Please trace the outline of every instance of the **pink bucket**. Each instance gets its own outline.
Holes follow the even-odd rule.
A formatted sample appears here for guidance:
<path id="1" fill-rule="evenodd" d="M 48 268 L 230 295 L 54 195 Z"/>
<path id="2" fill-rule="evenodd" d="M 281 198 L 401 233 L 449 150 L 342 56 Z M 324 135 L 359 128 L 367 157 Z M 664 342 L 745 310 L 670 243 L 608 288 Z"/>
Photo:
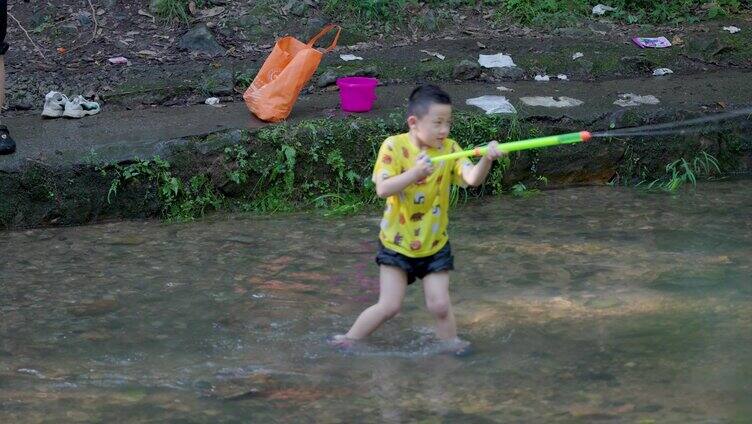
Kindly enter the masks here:
<path id="1" fill-rule="evenodd" d="M 375 89 L 379 82 L 377 78 L 363 77 L 345 77 L 338 79 L 336 83 L 339 88 L 341 104 L 342 110 L 349 112 L 365 112 L 370 111 L 376 98 Z"/>

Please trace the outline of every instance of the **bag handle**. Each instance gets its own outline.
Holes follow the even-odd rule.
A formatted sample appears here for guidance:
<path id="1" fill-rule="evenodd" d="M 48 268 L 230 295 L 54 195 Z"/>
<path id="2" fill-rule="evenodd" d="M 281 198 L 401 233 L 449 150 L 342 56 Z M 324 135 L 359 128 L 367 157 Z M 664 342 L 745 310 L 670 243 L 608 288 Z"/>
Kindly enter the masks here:
<path id="1" fill-rule="evenodd" d="M 341 31 L 341 26 L 333 24 L 328 24 L 317 34 L 310 39 L 307 44 L 308 47 L 313 47 L 314 44 L 325 35 L 333 29 L 337 27 L 337 32 L 332 43 L 325 51 L 328 53 L 332 51 L 336 47 Z"/>

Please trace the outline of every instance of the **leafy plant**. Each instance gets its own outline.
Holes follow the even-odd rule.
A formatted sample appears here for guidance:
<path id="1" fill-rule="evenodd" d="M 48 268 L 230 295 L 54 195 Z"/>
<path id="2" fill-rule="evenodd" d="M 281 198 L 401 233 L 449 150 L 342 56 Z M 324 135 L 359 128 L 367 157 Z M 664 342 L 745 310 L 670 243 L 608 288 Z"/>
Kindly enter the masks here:
<path id="1" fill-rule="evenodd" d="M 189 21 L 189 15 L 188 6 L 191 0 L 156 0 L 155 5 L 155 14 L 161 19 L 165 21 L 180 21 L 186 23 Z M 205 6 L 205 0 L 194 0 L 197 7 L 201 7 Z"/>
<path id="2" fill-rule="evenodd" d="M 115 165 L 101 169 L 105 175 L 110 171 L 114 174 L 107 197 L 109 203 L 123 186 L 136 181 L 140 181 L 155 185 L 158 196 L 162 205 L 162 213 L 164 218 L 171 221 L 180 221 L 191 220 L 204 215 L 207 209 L 218 209 L 223 201 L 222 196 L 215 191 L 208 177 L 202 174 L 192 176 L 186 185 L 170 172 L 170 164 L 158 157 L 151 160 L 141 160 L 125 166 Z"/>
<path id="3" fill-rule="evenodd" d="M 208 75 L 201 78 L 196 87 L 199 92 L 204 96 L 208 96 L 212 94 L 212 93 L 216 91 L 219 85 L 219 81 L 215 78 L 209 75 Z"/>
<path id="4" fill-rule="evenodd" d="M 657 179 L 648 184 L 645 189 L 649 191 L 662 191 L 672 193 L 676 192 L 682 187 L 688 184 L 695 186 L 698 177 L 705 177 L 709 178 L 721 172 L 717 159 L 704 151 L 689 161 L 683 158 L 678 159 L 666 165 L 665 169 L 667 176 L 663 178 Z"/>
<path id="5" fill-rule="evenodd" d="M 539 194 L 540 190 L 532 188 L 528 188 L 524 183 L 518 183 L 512 186 L 511 193 L 514 197 L 527 198 Z"/>
<path id="6" fill-rule="evenodd" d="M 235 76 L 235 80 L 236 86 L 243 90 L 245 90 L 251 85 L 257 74 L 256 70 L 250 71 L 238 72 Z"/>

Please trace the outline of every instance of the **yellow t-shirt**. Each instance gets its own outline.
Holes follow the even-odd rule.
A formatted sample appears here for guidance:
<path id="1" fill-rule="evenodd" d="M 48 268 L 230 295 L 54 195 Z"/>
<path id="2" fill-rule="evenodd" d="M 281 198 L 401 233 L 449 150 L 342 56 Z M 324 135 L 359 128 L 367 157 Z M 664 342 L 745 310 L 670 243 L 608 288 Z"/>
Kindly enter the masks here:
<path id="1" fill-rule="evenodd" d="M 435 163 L 433 173 L 424 179 L 408 186 L 400 193 L 387 197 L 385 210 L 380 225 L 380 239 L 384 246 L 406 256 L 417 258 L 429 256 L 439 251 L 448 241 L 447 231 L 449 199 L 452 184 L 465 186 L 462 171 L 463 167 L 472 166 L 472 162 L 466 158 Z M 421 152 L 410 140 L 409 135 L 405 133 L 387 138 L 382 144 L 374 167 L 373 176 L 374 183 L 379 175 L 387 178 L 396 176 L 412 168 Z M 425 151 L 429 158 L 462 150 L 453 139 L 445 139 L 441 149 L 429 149 Z"/>

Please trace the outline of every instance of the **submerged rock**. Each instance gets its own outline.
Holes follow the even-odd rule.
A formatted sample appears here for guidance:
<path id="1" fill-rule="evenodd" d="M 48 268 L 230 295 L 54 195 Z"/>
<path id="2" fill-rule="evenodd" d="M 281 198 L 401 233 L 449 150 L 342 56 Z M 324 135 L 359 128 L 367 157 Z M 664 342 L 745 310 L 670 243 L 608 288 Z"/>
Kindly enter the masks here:
<path id="1" fill-rule="evenodd" d="M 85 301 L 78 305 L 68 308 L 68 312 L 76 317 L 99 316 L 108 314 L 118 309 L 119 305 L 117 301 L 113 299 L 98 299 L 100 300 Z"/>

